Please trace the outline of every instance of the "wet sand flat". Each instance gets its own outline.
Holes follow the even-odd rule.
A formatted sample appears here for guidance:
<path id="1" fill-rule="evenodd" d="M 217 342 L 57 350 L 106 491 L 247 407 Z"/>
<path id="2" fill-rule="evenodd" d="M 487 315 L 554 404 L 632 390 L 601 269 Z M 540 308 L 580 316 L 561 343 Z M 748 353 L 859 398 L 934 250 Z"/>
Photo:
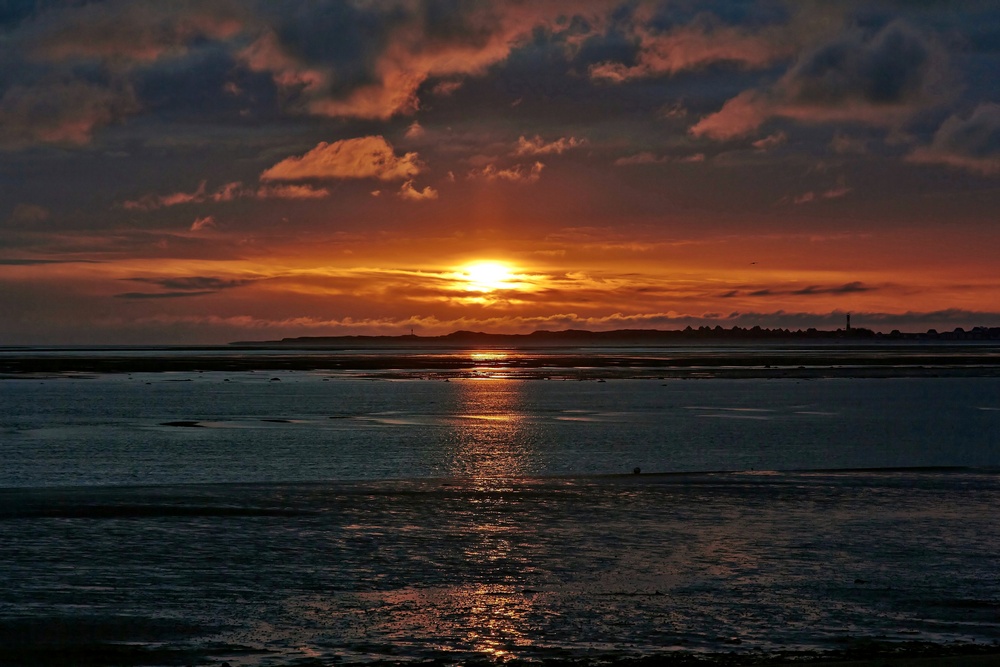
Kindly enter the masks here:
<path id="1" fill-rule="evenodd" d="M 902 664 L 996 664 L 997 551 L 1000 535 L 989 511 L 1000 501 L 1000 480 L 991 472 L 932 470 L 780 474 L 621 475 L 580 478 L 394 480 L 352 483 L 194 485 L 8 490 L 0 492 L 0 569 L 7 583 L 0 604 L 0 664 L 204 664 L 283 665 L 422 662 L 449 664 L 516 660 L 551 665 L 631 665 Z"/>

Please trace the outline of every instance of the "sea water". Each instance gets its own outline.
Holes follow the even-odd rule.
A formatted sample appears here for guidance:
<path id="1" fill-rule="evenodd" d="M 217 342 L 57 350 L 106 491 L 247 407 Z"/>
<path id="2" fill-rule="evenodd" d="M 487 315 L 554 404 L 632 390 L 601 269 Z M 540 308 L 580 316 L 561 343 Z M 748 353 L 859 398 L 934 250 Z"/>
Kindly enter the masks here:
<path id="1" fill-rule="evenodd" d="M 502 377 L 423 379 L 418 373 L 380 377 L 271 371 L 127 374 L 0 380 L 0 641 L 33 658 L 129 650 L 135 661 L 225 660 L 233 664 L 285 665 L 305 660 L 446 659 L 648 654 L 676 650 L 744 652 L 836 647 L 851 639 L 995 642 L 1000 630 L 1000 379 L 986 377 L 779 379 L 611 379 L 606 382 Z"/>
<path id="2" fill-rule="evenodd" d="M 621 380 L 602 382 L 491 378 L 448 381 L 364 379 L 300 372 L 272 373 L 165 373 L 97 376 L 85 379 L 11 379 L 0 382 L 0 487 L 21 487 L 355 480 L 463 477 L 514 477 L 627 473 L 637 467 L 646 472 L 778 470 L 1000 465 L 1000 378 L 968 378 Z"/>

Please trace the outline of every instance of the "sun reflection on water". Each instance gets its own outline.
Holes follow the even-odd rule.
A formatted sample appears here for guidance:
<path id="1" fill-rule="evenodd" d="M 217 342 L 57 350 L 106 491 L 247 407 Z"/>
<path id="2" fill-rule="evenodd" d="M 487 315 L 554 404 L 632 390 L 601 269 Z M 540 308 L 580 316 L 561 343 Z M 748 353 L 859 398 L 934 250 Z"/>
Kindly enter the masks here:
<path id="1" fill-rule="evenodd" d="M 530 596 L 525 596 L 507 586 L 499 585 L 479 585 L 472 593 L 473 599 L 469 609 L 467 640 L 477 652 L 485 654 L 496 659 L 503 660 L 515 657 L 514 649 L 532 644 L 531 639 L 526 636 L 526 621 L 532 605 Z"/>
<path id="2" fill-rule="evenodd" d="M 538 563 L 539 544 L 544 542 L 537 520 L 538 500 L 532 491 L 537 483 L 529 479 L 537 455 L 538 427 L 528 416 L 524 381 L 495 378 L 457 379 L 446 386 L 448 429 L 442 435 L 442 447 L 447 448 L 446 472 L 452 479 L 420 482 L 415 492 L 369 496 L 372 505 L 339 526 L 338 558 L 331 559 L 331 568 L 338 571 L 353 554 L 353 584 L 348 576 L 335 593 L 305 593 L 293 602 L 296 623 L 307 636 L 295 648 L 297 656 L 310 657 L 315 649 L 350 659 L 389 659 L 400 645 L 415 651 L 435 651 L 460 658 L 502 663 L 517 659 L 544 640 L 539 629 L 548 622 L 550 599 L 542 589 L 543 569 Z M 307 637 L 316 628 L 320 629 L 319 639 Z M 336 635 L 336 641 L 325 640 L 322 635 Z"/>
<path id="3" fill-rule="evenodd" d="M 472 369 L 473 376 L 479 378 L 507 378 L 512 377 L 519 355 L 511 352 L 490 350 L 467 353 Z"/>
<path id="4" fill-rule="evenodd" d="M 466 643 L 475 651 L 500 661 L 512 658 L 517 648 L 532 644 L 525 630 L 533 607 L 532 597 L 523 593 L 530 540 L 525 539 L 523 523 L 518 519 L 522 500 L 513 481 L 529 473 L 534 450 L 534 430 L 525 412 L 524 384 L 520 381 L 494 377 L 489 379 L 465 380 L 457 384 L 456 409 L 464 418 L 457 422 L 453 434 L 452 475 L 471 480 L 467 504 L 463 509 L 466 525 L 463 558 L 467 568 L 479 574 L 473 586 L 455 592 L 456 596 L 465 598 L 457 603 L 465 609 Z M 473 361 L 488 364 L 503 363 L 507 358 L 506 353 L 478 352 L 473 355 Z"/>
<path id="5" fill-rule="evenodd" d="M 528 471 L 527 466 L 532 455 L 532 429 L 523 409 L 524 398 L 521 381 L 498 378 L 480 380 L 467 380 L 457 383 L 456 412 L 459 418 L 451 435 L 453 450 L 451 472 L 455 477 L 470 478 L 479 481 L 509 479 L 524 476 Z"/>
<path id="6" fill-rule="evenodd" d="M 505 352 L 491 351 L 481 351 L 470 353 L 470 358 L 476 363 L 502 362 L 508 360 L 509 354 Z"/>

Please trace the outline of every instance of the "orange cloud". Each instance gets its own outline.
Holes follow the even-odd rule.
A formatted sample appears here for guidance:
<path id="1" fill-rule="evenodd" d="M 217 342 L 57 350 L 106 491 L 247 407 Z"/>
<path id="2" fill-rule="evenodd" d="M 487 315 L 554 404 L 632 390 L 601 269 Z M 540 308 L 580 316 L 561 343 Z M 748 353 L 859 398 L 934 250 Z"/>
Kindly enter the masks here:
<path id="1" fill-rule="evenodd" d="M 301 95 L 292 101 L 300 110 L 314 115 L 387 120 L 394 116 L 411 114 L 420 108 L 419 90 L 428 82 L 430 95 L 447 96 L 460 87 L 465 77 L 484 75 L 489 67 L 506 59 L 515 47 L 530 41 L 534 30 L 541 28 L 562 35 L 571 49 L 583 39 L 574 21 L 566 22 L 567 6 L 563 1 L 548 0 L 526 3 L 515 1 L 465 4 L 452 18 L 456 23 L 443 30 L 434 20 L 431 12 L 416 10 L 406 2 L 395 10 L 391 28 L 380 39 L 371 41 L 383 45 L 380 51 L 367 55 L 366 83 L 353 86 L 338 78 L 335 68 L 311 68 L 273 35 L 264 38 L 243 54 L 244 61 L 256 71 L 270 71 L 276 82 Z M 591 0 L 574 4 L 572 14 L 585 17 L 591 27 L 586 32 L 596 31 L 605 21 L 605 13 L 615 5 L 614 0 Z"/>
<path id="2" fill-rule="evenodd" d="M 343 116 L 386 120 L 394 115 L 414 113 L 419 107 L 418 88 L 431 77 L 451 78 L 449 89 L 437 88 L 439 94 L 455 89 L 455 77 L 483 74 L 489 66 L 506 58 L 515 42 L 525 34 L 519 26 L 511 30 L 497 27 L 493 13 L 487 10 L 466 17 L 469 30 L 448 43 L 428 36 L 429 26 L 424 17 L 399 25 L 386 39 L 387 47 L 376 59 L 373 69 L 373 82 L 356 88 L 342 98 L 316 96 L 306 104 L 309 113 L 337 117 Z"/>
<path id="3" fill-rule="evenodd" d="M 426 133 L 426 131 L 418 121 L 413 121 L 408 127 L 404 135 L 408 139 L 417 139 L 423 137 Z"/>
<path id="4" fill-rule="evenodd" d="M 438 191 L 428 186 L 421 190 L 414 188 L 412 180 L 404 182 L 398 194 L 401 198 L 412 201 L 422 201 L 436 199 L 438 198 Z"/>
<path id="5" fill-rule="evenodd" d="M 165 195 L 146 195 L 136 200 L 128 200 L 122 203 L 122 208 L 129 210 L 141 210 L 145 211 L 189 203 L 200 203 L 208 200 L 210 196 L 206 192 L 206 182 L 202 181 L 193 193 L 178 192 Z M 225 189 L 229 186 L 222 186 Z"/>
<path id="6" fill-rule="evenodd" d="M 589 73 L 591 78 L 616 83 L 620 83 L 632 79 L 674 74 L 680 71 L 695 69 L 719 62 L 733 62 L 748 68 L 760 68 L 792 55 L 794 49 L 787 36 L 772 28 L 755 34 L 733 26 L 721 26 L 707 20 L 702 20 L 697 23 L 665 33 L 652 32 L 641 23 L 634 28 L 634 36 L 640 45 L 635 65 L 607 62 L 591 66 Z"/>
<path id="7" fill-rule="evenodd" d="M 586 139 L 579 139 L 575 137 L 562 137 L 551 142 L 546 142 L 538 135 L 531 139 L 527 139 L 522 134 L 519 138 L 513 154 L 517 156 L 555 154 L 559 155 L 568 150 L 579 147 L 586 144 Z"/>
<path id="8" fill-rule="evenodd" d="M 764 138 L 753 142 L 752 146 L 760 150 L 765 151 L 783 144 L 787 141 L 787 135 L 783 132 L 779 131 Z"/>
<path id="9" fill-rule="evenodd" d="M 260 176 L 261 180 L 293 181 L 315 179 L 339 179 L 374 178 L 387 181 L 412 178 L 423 170 L 416 153 L 408 153 L 397 157 L 392 147 L 382 136 L 367 136 L 330 143 L 322 142 L 302 156 L 287 158 L 264 171 Z"/>
<path id="10" fill-rule="evenodd" d="M 823 199 L 835 199 L 843 197 L 852 191 L 853 188 L 846 186 L 841 178 L 838 184 L 824 191 L 817 193 L 813 191 L 809 191 L 796 196 L 791 199 L 792 203 L 797 204 L 811 203 Z"/>
<path id="11" fill-rule="evenodd" d="M 726 140 L 745 135 L 757 129 L 772 113 L 766 98 L 756 90 L 748 90 L 727 101 L 719 112 L 705 117 L 689 129 L 689 133 L 697 137 L 706 137 L 718 140 Z"/>
<path id="12" fill-rule="evenodd" d="M 216 219 L 212 216 L 206 216 L 204 217 L 200 217 L 195 219 L 190 228 L 190 231 L 197 232 L 216 227 Z"/>
<path id="13" fill-rule="evenodd" d="M 468 174 L 468 178 L 490 181 L 503 181 L 525 183 L 533 183 L 538 181 L 545 165 L 539 161 L 530 166 L 519 164 L 508 168 L 500 169 L 491 163 L 480 169 L 473 169 Z"/>
<path id="14" fill-rule="evenodd" d="M 329 190 L 322 188 L 315 188 L 309 185 L 297 184 L 283 184 L 281 185 L 269 185 L 258 188 L 254 194 L 255 197 L 261 199 L 298 199 L 303 200 L 327 198 L 330 194 Z"/>
<path id="15" fill-rule="evenodd" d="M 275 85 L 287 93 L 294 92 L 313 91 L 328 83 L 331 75 L 327 70 L 309 66 L 287 52 L 273 32 L 267 31 L 245 48 L 238 52 L 237 56 L 251 72 L 270 73 Z"/>

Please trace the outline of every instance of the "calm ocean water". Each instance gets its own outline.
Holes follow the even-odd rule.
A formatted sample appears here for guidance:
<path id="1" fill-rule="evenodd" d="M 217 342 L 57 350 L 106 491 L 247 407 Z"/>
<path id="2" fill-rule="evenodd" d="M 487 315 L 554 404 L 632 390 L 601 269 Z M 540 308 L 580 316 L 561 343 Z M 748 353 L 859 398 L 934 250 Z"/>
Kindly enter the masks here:
<path id="1" fill-rule="evenodd" d="M 416 373 L 373 379 L 347 374 L 269 371 L 97 375 L 85 378 L 16 378 L 0 380 L 0 643 L 32 660 L 115 650 L 138 665 L 209 659 L 249 665 L 284 665 L 307 659 L 328 660 L 616 655 L 682 650 L 740 652 L 836 648 L 848 639 L 1000 641 L 1000 379 L 986 377 L 696 380 L 612 379 L 606 382 L 529 378 L 423 379 Z"/>

